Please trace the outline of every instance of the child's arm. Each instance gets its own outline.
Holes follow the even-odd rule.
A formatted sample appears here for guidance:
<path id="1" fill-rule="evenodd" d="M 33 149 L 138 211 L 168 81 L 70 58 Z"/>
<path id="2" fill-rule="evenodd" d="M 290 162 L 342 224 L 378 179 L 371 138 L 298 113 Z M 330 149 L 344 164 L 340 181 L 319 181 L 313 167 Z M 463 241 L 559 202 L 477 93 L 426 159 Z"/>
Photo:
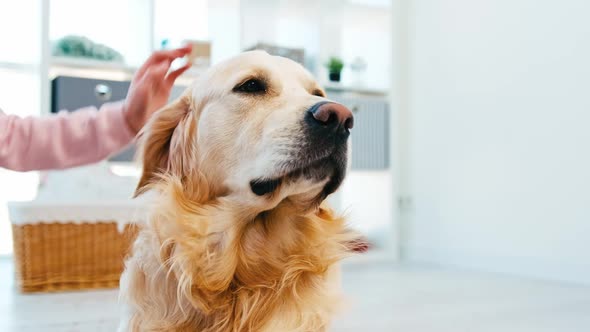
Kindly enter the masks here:
<path id="1" fill-rule="evenodd" d="M 122 149 L 133 139 L 135 135 L 126 123 L 122 109 L 123 103 L 104 104 L 99 112 L 92 106 L 72 113 L 61 112 L 57 115 L 37 118 L 32 117 L 20 118 L 16 116 L 0 114 L 0 167 L 21 171 L 53 169 L 59 169 L 97 162 Z"/>
<path id="2" fill-rule="evenodd" d="M 38 118 L 9 116 L 0 113 L 0 167 L 21 171 L 55 169 L 66 168 L 99 161 L 120 150 L 131 141 L 136 134 L 145 124 L 151 115 L 167 103 L 175 79 L 190 67 L 190 62 L 180 68 L 170 71 L 171 64 L 174 59 L 190 54 L 192 48 L 188 46 L 174 50 L 154 52 L 135 74 L 124 102 L 104 105 L 99 112 L 93 106 L 73 112 Z"/>

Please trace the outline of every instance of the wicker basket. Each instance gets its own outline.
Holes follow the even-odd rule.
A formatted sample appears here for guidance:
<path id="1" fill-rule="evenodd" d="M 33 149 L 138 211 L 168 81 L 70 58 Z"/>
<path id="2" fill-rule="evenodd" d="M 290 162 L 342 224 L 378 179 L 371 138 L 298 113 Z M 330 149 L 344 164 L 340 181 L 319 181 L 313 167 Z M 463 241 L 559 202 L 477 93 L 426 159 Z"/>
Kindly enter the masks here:
<path id="1" fill-rule="evenodd" d="M 30 204 L 12 204 L 11 210 L 16 278 L 16 282 L 22 292 L 48 292 L 70 290 L 79 290 L 117 287 L 123 268 L 124 260 L 137 233 L 138 227 L 134 222 L 133 207 L 123 204 L 117 206 L 102 204 L 67 206 L 42 205 Z M 34 219 L 45 213 L 49 221 Z M 124 214 L 128 219 L 124 220 Z"/>
<path id="2" fill-rule="evenodd" d="M 22 292 L 44 292 L 118 287 L 119 278 L 122 272 L 124 259 L 136 234 L 137 226 L 126 225 L 123 233 L 118 231 L 116 222 L 100 222 L 96 223 L 45 223 L 26 225 L 13 225 L 14 250 L 17 282 Z"/>

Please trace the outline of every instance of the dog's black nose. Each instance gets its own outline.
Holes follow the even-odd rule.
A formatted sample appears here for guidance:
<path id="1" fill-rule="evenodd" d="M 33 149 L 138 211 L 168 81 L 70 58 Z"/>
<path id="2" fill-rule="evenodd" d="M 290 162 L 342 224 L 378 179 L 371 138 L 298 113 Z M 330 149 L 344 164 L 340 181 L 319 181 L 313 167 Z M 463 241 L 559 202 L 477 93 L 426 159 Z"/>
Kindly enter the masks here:
<path id="1" fill-rule="evenodd" d="M 323 127 L 328 130 L 334 130 L 338 129 L 343 131 L 353 129 L 353 113 L 347 108 L 340 104 L 326 101 L 317 103 L 311 107 L 308 111 L 316 125 Z"/>

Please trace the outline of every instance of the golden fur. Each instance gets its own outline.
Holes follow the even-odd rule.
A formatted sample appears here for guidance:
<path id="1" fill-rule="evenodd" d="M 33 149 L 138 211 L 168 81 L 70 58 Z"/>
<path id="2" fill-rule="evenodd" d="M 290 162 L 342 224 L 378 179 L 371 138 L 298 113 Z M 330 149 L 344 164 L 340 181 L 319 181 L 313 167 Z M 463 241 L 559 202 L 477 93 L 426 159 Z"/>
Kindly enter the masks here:
<path id="1" fill-rule="evenodd" d="M 358 237 L 346 228 L 343 219 L 336 217 L 322 201 L 314 201 L 326 181 L 285 183 L 269 197 L 256 197 L 246 190 L 239 177 L 232 177 L 234 173 L 247 174 L 253 167 L 239 169 L 240 165 L 249 163 L 239 150 L 266 143 L 269 134 L 272 142 L 287 140 L 298 131 L 296 126 L 281 128 L 279 134 L 269 130 L 268 119 L 279 118 L 287 124 L 297 118 L 288 114 L 299 112 L 323 97 L 310 95 L 307 89 L 317 89 L 317 85 L 301 67 L 289 63 L 290 72 L 283 72 L 286 61 L 253 51 L 215 67 L 180 98 L 160 111 L 152 120 L 144 134 L 143 157 L 144 169 L 136 194 L 149 190 L 156 194 L 151 206 L 149 220 L 138 235 L 121 281 L 121 298 L 126 311 L 119 330 L 126 331 L 200 331 L 211 332 L 234 331 L 326 331 L 341 299 L 338 284 L 338 262 L 350 253 L 349 246 Z M 262 102 L 229 96 L 222 80 L 240 74 L 241 68 L 253 66 L 261 60 L 280 63 L 275 67 L 264 67 L 265 75 L 278 82 L 271 90 L 278 95 Z M 250 159 L 270 158 L 266 149 L 255 155 L 249 151 Z M 282 92 L 289 83 L 301 88 L 301 93 Z M 248 113 L 253 108 L 260 108 L 264 115 Z M 233 131 L 233 127 L 243 128 L 241 133 Z M 289 103 L 275 100 L 284 97 Z M 236 136 L 249 145 L 237 142 Z M 274 153 L 271 158 L 283 158 Z M 229 113 L 242 108 L 238 114 Z M 220 131 L 204 129 L 213 127 Z"/>

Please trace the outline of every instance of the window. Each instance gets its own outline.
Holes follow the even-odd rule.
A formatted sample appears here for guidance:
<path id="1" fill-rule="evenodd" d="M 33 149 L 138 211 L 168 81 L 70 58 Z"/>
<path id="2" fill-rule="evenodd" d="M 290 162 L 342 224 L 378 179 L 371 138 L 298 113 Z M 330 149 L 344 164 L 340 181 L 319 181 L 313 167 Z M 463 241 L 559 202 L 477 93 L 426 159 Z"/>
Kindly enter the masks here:
<path id="1" fill-rule="evenodd" d="M 18 1 L 4 1 L 0 2 L 0 30 L 2 33 L 2 39 L 0 45 L 0 65 L 5 67 L 8 63 L 30 65 L 38 65 L 39 61 L 40 45 L 40 0 L 20 0 Z"/>
<path id="2" fill-rule="evenodd" d="M 139 0 L 130 0 L 126 1 L 112 0 L 92 1 L 70 0 L 50 0 L 50 33 L 49 37 L 52 42 L 67 35 L 75 35 L 87 37 L 93 41 L 110 47 L 122 54 L 127 64 L 132 65 L 140 65 L 147 57 L 151 51 L 150 28 L 151 1 Z"/>
<path id="3" fill-rule="evenodd" d="M 2 31 L 2 43 L 0 43 L 0 107 L 6 114 L 15 114 L 20 116 L 39 115 L 41 111 L 40 92 L 40 55 L 41 43 L 40 24 L 41 0 L 24 0 L 22 1 L 10 1 L 0 2 L 0 31 Z M 6 202 L 32 199 L 35 195 L 38 182 L 38 176 L 37 172 L 18 173 L 0 169 L 0 255 L 12 253 L 12 240 Z"/>

